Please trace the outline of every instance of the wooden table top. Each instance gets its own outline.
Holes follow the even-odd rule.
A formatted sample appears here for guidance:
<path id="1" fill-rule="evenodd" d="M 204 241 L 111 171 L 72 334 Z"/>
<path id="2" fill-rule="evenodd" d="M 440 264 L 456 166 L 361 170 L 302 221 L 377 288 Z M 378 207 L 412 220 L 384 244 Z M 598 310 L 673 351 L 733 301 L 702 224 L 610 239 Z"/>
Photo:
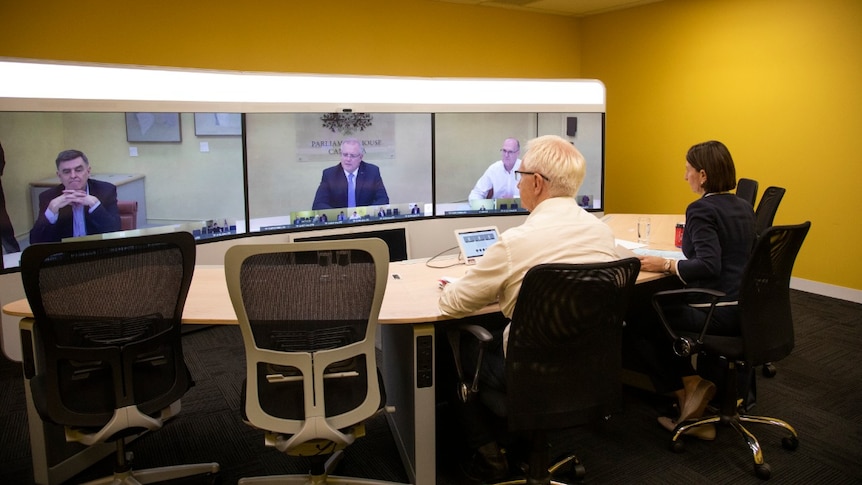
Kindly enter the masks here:
<path id="1" fill-rule="evenodd" d="M 439 313 L 437 304 L 439 292 L 438 280 L 444 276 L 462 277 L 468 267 L 457 263 L 454 255 L 426 263 L 428 259 L 417 259 L 390 263 L 386 290 L 379 317 L 380 324 L 428 323 L 448 319 Z M 183 322 L 191 324 L 237 324 L 237 319 L 228 292 L 223 266 L 216 265 L 196 266 L 183 314 Z M 650 248 L 665 250 L 675 250 L 673 243 L 676 223 L 682 221 L 684 217 L 677 215 L 650 215 L 652 224 Z M 613 229 L 616 237 L 623 240 L 636 241 L 636 227 L 638 214 L 611 214 L 602 219 Z M 26 298 L 6 304 L 2 309 L 5 314 L 22 317 L 31 317 L 32 313 Z M 666 276 L 659 273 L 642 272 L 639 276 L 638 283 L 654 280 Z M 499 311 L 499 305 L 493 304 L 476 313 L 482 314 Z"/>

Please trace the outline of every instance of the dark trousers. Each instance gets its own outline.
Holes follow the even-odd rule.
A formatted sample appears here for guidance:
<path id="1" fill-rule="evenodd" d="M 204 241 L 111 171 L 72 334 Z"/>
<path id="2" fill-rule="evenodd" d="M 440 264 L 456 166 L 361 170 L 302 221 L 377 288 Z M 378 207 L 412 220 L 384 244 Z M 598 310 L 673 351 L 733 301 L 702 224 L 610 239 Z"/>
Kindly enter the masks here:
<path id="1" fill-rule="evenodd" d="M 671 340 L 652 304 L 652 294 L 658 288 L 649 288 L 644 285 L 637 285 L 645 287 L 637 289 L 626 315 L 623 336 L 623 355 L 625 367 L 648 375 L 657 393 L 663 394 L 682 389 L 682 377 L 698 374 L 692 365 L 690 357 L 679 357 L 674 354 Z M 683 305 L 674 307 L 665 308 L 665 316 L 675 331 L 699 333 L 703 327 L 707 310 Z M 739 335 L 738 307 L 717 307 L 707 333 L 721 335 Z"/>
<path id="2" fill-rule="evenodd" d="M 505 325 L 509 322 L 500 314 L 468 318 L 463 321 L 481 325 L 491 332 L 493 339 L 485 349 L 479 373 L 478 395 L 466 403 L 462 403 L 455 395 L 449 401 L 453 403 L 455 420 L 465 445 L 472 450 L 492 441 L 501 441 L 505 439 L 505 410 L 505 359 L 503 354 L 502 337 Z M 478 356 L 478 343 L 469 333 L 461 335 L 461 360 L 466 379 L 471 382 L 473 377 Z"/>

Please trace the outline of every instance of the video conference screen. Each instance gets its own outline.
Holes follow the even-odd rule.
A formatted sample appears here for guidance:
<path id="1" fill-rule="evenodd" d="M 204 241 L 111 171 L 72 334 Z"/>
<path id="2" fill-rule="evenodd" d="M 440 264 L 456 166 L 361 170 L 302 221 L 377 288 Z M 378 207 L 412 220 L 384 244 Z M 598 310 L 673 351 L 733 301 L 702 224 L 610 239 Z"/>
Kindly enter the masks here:
<path id="1" fill-rule="evenodd" d="M 449 216 L 524 213 L 513 172 L 519 165 L 528 141 L 538 136 L 551 134 L 560 136 L 572 142 L 585 157 L 587 164 L 585 180 L 577 196 L 578 204 L 589 210 L 602 210 L 604 151 L 604 113 L 437 113 L 435 117 L 435 164 L 436 196 L 435 215 Z"/>
<path id="2" fill-rule="evenodd" d="M 246 114 L 250 231 L 254 232 L 304 227 L 382 221 L 432 216 L 432 115 L 405 113 L 347 113 Z"/>
<path id="3" fill-rule="evenodd" d="M 489 183 L 485 173 L 502 164 L 518 163 L 529 139 L 546 134 L 560 135 L 575 144 L 587 159 L 587 175 L 577 200 L 587 210 L 602 210 L 604 125 L 604 113 L 182 113 L 0 112 L 0 138 L 6 161 L 2 182 L 11 227 L 3 236 L 4 269 L 18 267 L 21 251 L 30 243 L 31 229 L 44 222 L 44 208 L 58 192 L 61 181 L 55 161 L 61 151 L 77 148 L 89 158 L 89 178 L 115 185 L 121 222 L 98 234 L 74 235 L 69 221 L 68 235 L 55 230 L 54 236 L 64 241 L 78 237 L 99 238 L 135 236 L 143 231 L 190 231 L 200 243 L 247 233 L 296 231 L 434 217 L 526 214 L 512 185 Z"/>

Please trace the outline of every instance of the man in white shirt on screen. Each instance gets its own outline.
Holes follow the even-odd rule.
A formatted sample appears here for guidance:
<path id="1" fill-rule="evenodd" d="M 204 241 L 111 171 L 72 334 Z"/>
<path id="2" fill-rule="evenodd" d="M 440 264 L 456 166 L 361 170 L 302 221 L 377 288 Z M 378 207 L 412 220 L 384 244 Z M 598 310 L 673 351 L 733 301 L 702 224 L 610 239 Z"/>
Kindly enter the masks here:
<path id="1" fill-rule="evenodd" d="M 518 140 L 514 138 L 506 138 L 501 149 L 501 160 L 492 163 L 478 180 L 468 196 L 468 200 L 511 198 L 519 198 L 519 191 L 515 172 L 519 169 L 521 161 L 518 157 L 520 153 L 520 145 Z"/>
<path id="2" fill-rule="evenodd" d="M 465 317 L 498 300 L 505 319 L 511 319 L 522 282 L 527 271 L 534 266 L 545 263 L 595 263 L 619 259 L 612 230 L 604 223 L 577 205 L 575 197 L 584 179 L 586 163 L 582 154 L 569 142 L 558 136 L 550 135 L 530 140 L 521 167 L 516 172 L 522 206 L 531 212 L 522 225 L 514 227 L 502 233 L 498 241 L 487 248 L 481 258 L 460 278 L 445 285 L 438 302 L 441 313 L 454 318 Z M 459 421 L 469 448 L 476 451 L 462 469 L 470 479 L 486 482 L 501 480 L 508 474 L 508 465 L 498 444 L 494 414 L 477 399 L 458 407 Z M 505 330 L 498 323 L 497 328 L 489 328 L 494 338 L 486 349 L 480 373 L 480 387 L 505 392 Z M 468 367 L 475 361 L 474 349 L 467 349 L 469 338 L 462 345 L 462 358 Z"/>

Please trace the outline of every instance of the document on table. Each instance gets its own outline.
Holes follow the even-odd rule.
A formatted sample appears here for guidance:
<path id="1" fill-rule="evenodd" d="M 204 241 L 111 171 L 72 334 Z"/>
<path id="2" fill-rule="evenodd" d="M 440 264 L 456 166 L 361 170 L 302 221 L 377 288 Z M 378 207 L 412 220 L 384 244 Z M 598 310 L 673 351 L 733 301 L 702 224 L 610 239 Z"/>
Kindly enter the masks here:
<path id="1" fill-rule="evenodd" d="M 662 258 L 666 258 L 679 260 L 686 259 L 681 251 L 659 250 L 650 249 L 646 248 L 638 248 L 633 250 L 634 253 L 641 256 L 657 256 Z"/>
<path id="2" fill-rule="evenodd" d="M 678 259 L 686 259 L 681 251 L 659 250 L 647 248 L 645 244 L 637 243 L 625 240 L 616 239 L 616 249 L 620 257 L 647 256 L 656 256 L 664 258 Z"/>
<path id="3" fill-rule="evenodd" d="M 640 248 L 644 246 L 643 244 L 636 243 L 629 241 L 620 239 L 616 239 L 615 242 L 616 246 L 616 250 L 620 258 L 636 257 L 637 255 L 634 250 Z"/>

